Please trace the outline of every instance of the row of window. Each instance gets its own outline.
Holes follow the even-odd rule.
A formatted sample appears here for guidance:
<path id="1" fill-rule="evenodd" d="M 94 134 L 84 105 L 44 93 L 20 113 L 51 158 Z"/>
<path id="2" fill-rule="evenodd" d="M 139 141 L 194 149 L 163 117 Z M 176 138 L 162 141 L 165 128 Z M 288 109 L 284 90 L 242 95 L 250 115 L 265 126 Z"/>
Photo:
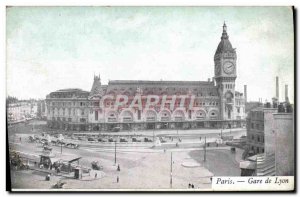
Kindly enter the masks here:
<path id="1" fill-rule="evenodd" d="M 255 154 L 264 153 L 264 148 L 252 146 L 251 145 L 251 149 L 254 153 Z"/>
<path id="2" fill-rule="evenodd" d="M 52 102 L 51 101 L 50 106 L 54 106 L 61 107 L 61 106 L 65 107 L 78 106 L 83 106 L 81 107 L 85 106 L 89 106 L 89 103 L 87 102 Z"/>
<path id="3" fill-rule="evenodd" d="M 225 88 L 227 89 L 231 89 L 235 87 L 235 85 L 233 84 L 225 84 Z"/>
<path id="4" fill-rule="evenodd" d="M 183 91 L 188 91 L 191 89 L 187 88 L 168 88 L 164 89 L 166 91 L 171 90 L 176 91 L 174 90 Z M 144 88 L 143 91 L 148 91 L 150 90 L 155 91 L 159 90 L 160 91 L 164 90 L 161 88 L 154 87 L 152 88 Z M 209 91 L 212 89 L 210 88 L 198 88 L 200 89 L 194 88 L 193 91 Z M 113 91 L 117 92 L 118 90 L 118 88 L 114 88 Z M 122 91 L 123 91 L 127 90 L 124 88 L 119 89 Z M 135 90 L 137 89 L 129 88 L 129 90 Z"/>
<path id="5" fill-rule="evenodd" d="M 76 115 L 76 110 L 79 114 L 84 115 L 85 115 L 85 110 L 83 109 L 76 109 L 66 108 L 62 108 L 62 113 L 59 112 L 60 110 L 52 108 L 50 109 L 52 110 L 48 110 L 48 114 L 50 114 L 52 111 L 52 114 L 58 115 L 56 114 L 62 114 L 64 116 L 68 114 L 69 115 Z"/>
<path id="6" fill-rule="evenodd" d="M 235 104 L 238 105 L 244 105 L 244 102 L 240 100 L 237 100 L 237 98 Z"/>
<path id="7" fill-rule="evenodd" d="M 218 104 L 218 102 L 211 102 L 207 103 L 203 102 L 204 103 L 199 102 L 201 103 L 196 102 L 195 105 L 196 106 L 217 106 Z"/>
<path id="8" fill-rule="evenodd" d="M 249 135 L 251 136 L 251 140 L 256 141 L 262 143 L 264 143 L 264 136 L 262 136 L 256 135 L 258 136 L 254 135 Z"/>
<path id="9" fill-rule="evenodd" d="M 72 118 L 67 118 L 67 119 L 63 117 L 64 118 L 56 117 L 58 118 L 52 117 L 52 120 L 55 121 L 62 121 L 66 122 L 64 121 L 72 122 Z M 80 122 L 86 122 L 86 119 L 84 118 L 80 118 Z"/>
<path id="10" fill-rule="evenodd" d="M 193 106 L 218 106 L 218 102 L 195 102 L 195 105 Z M 105 104 L 106 107 L 109 107 L 114 106 L 114 102 L 112 101 L 107 101 Z M 175 107 L 179 107 L 180 105 L 180 101 L 178 104 L 177 102 L 175 103 L 174 104 Z M 170 105 L 169 103 L 165 103 L 165 105 L 167 108 L 171 106 Z M 184 106 L 189 106 L 189 104 L 190 103 L 186 102 L 185 101 Z M 94 106 L 99 106 L 99 105 L 98 101 L 97 103 L 94 103 Z M 144 108 L 146 104 L 145 103 L 141 104 L 143 105 Z M 160 103 L 159 103 L 157 104 L 156 105 L 156 106 L 160 106 Z M 131 104 L 128 104 L 124 106 L 128 106 Z"/>
<path id="11" fill-rule="evenodd" d="M 264 115 L 263 111 L 252 111 L 251 114 L 251 119 L 258 119 L 263 120 L 264 119 Z"/>
<path id="12" fill-rule="evenodd" d="M 259 124 L 260 123 L 253 123 L 252 121 L 251 125 L 251 129 L 256 129 L 257 130 L 264 131 L 264 124 L 263 123 Z"/>
<path id="13" fill-rule="evenodd" d="M 241 111 L 243 111 L 244 114 L 245 112 L 245 108 L 240 107 L 236 107 L 237 111 L 237 113 L 241 113 Z M 241 109 L 242 109 L 242 110 L 241 110 Z"/>

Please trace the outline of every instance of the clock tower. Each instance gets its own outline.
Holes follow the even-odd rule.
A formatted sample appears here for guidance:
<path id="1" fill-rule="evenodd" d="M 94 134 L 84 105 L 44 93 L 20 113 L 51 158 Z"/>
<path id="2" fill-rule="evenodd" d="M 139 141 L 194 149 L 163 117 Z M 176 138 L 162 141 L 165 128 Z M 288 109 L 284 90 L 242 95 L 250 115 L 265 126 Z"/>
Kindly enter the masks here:
<path id="1" fill-rule="evenodd" d="M 235 116 L 234 117 L 235 99 L 235 91 L 236 69 L 236 61 L 237 57 L 235 49 L 232 46 L 229 40 L 229 36 L 227 34 L 227 27 L 224 21 L 222 37 L 214 56 L 215 72 L 215 79 L 218 90 L 220 97 L 220 120 L 233 120 Z"/>

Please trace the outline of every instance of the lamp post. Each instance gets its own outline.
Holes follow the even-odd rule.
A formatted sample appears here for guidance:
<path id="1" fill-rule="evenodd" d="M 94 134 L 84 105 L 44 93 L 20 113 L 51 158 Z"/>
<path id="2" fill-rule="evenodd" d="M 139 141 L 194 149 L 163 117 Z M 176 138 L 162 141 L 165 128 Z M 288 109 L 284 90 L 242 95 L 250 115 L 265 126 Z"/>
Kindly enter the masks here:
<path id="1" fill-rule="evenodd" d="M 61 148 L 61 155 L 62 153 L 62 142 L 60 140 Z"/>
<path id="2" fill-rule="evenodd" d="M 154 132 L 154 128 L 153 130 L 153 144 L 155 139 Z"/>
<path id="3" fill-rule="evenodd" d="M 116 146 L 117 142 L 115 140 L 115 166 L 116 164 L 117 159 L 116 150 Z"/>
<path id="4" fill-rule="evenodd" d="M 222 132 L 223 128 L 221 128 L 221 140 L 222 138 Z"/>
<path id="5" fill-rule="evenodd" d="M 206 137 L 205 135 L 205 139 L 204 150 L 204 163 L 206 160 Z"/>
<path id="6" fill-rule="evenodd" d="M 172 189 L 172 170 L 173 164 L 172 155 L 172 151 L 171 154 L 171 161 L 170 174 L 170 186 Z"/>

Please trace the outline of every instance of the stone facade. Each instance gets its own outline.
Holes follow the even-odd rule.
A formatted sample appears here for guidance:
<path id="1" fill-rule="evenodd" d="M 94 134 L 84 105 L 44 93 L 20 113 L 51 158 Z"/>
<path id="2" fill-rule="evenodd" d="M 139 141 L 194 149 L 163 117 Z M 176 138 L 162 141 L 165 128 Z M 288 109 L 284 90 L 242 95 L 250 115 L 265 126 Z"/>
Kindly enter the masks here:
<path id="1" fill-rule="evenodd" d="M 249 112 L 246 120 L 247 124 L 246 129 L 247 127 L 247 144 L 249 148 L 253 155 L 254 154 L 264 153 L 264 128 L 265 124 L 264 119 L 264 112 L 263 108 L 256 108 Z"/>
<path id="2" fill-rule="evenodd" d="M 245 103 L 243 94 L 235 90 L 236 70 L 236 61 L 237 55 L 228 38 L 226 25 L 224 23 L 222 36 L 214 57 L 215 67 L 215 75 L 213 80 L 203 81 L 144 81 L 122 80 L 112 80 L 106 85 L 102 85 L 100 76 L 94 76 L 94 81 L 90 92 L 86 92 L 78 89 L 60 90 L 49 94 L 46 99 L 48 112 L 47 111 L 48 126 L 55 128 L 75 129 L 67 125 L 76 125 L 75 128 L 81 130 L 97 131 L 104 130 L 111 130 L 116 127 L 127 130 L 142 129 L 162 129 L 166 128 L 170 129 L 181 128 L 181 129 L 202 128 L 241 127 L 244 123 L 245 115 Z M 153 101 L 148 97 L 151 97 L 158 102 L 152 105 L 148 105 Z M 123 105 L 118 105 L 116 101 L 122 101 Z M 137 102 L 139 105 L 133 105 Z"/>
<path id="3" fill-rule="evenodd" d="M 275 164 L 276 176 L 294 176 L 294 169 L 295 163 L 294 156 L 295 158 L 294 152 L 295 148 L 294 141 L 294 122 L 293 113 L 276 113 L 275 115 L 274 113 L 275 127 L 275 146 L 276 144 L 275 151 Z"/>
<path id="4" fill-rule="evenodd" d="M 7 104 L 7 116 L 8 124 L 12 124 L 20 122 L 23 122 L 29 119 L 35 118 L 37 114 L 37 103 L 33 101 L 21 101 L 19 102 Z"/>
<path id="5" fill-rule="evenodd" d="M 257 176 L 293 176 L 294 174 L 294 134 L 293 109 L 289 103 L 273 103 L 272 109 L 270 103 L 266 103 L 263 107 L 259 107 L 250 111 L 247 117 L 247 144 L 249 149 L 247 150 L 248 154 L 247 162 L 255 163 L 256 168 L 255 172 Z M 256 159 L 252 160 L 253 156 Z"/>

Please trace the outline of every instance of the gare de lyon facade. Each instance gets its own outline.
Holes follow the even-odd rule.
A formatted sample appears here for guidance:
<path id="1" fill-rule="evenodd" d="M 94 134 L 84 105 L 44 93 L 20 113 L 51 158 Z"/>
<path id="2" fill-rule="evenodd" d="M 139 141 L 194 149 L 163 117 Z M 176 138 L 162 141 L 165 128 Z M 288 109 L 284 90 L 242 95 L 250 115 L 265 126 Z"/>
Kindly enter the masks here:
<path id="1" fill-rule="evenodd" d="M 157 129 L 185 129 L 208 128 L 227 128 L 240 127 L 245 125 L 245 98 L 242 93 L 235 90 L 236 70 L 236 51 L 232 46 L 228 38 L 226 23 L 224 23 L 222 36 L 214 56 L 214 69 L 215 75 L 212 80 L 204 81 L 156 81 L 122 80 L 110 80 L 107 85 L 102 85 L 100 76 L 94 76 L 94 81 L 90 92 L 79 89 L 65 89 L 52 92 L 46 97 L 47 112 L 47 124 L 49 128 L 57 129 L 81 131 L 109 131 L 119 127 L 122 130 Z"/>

